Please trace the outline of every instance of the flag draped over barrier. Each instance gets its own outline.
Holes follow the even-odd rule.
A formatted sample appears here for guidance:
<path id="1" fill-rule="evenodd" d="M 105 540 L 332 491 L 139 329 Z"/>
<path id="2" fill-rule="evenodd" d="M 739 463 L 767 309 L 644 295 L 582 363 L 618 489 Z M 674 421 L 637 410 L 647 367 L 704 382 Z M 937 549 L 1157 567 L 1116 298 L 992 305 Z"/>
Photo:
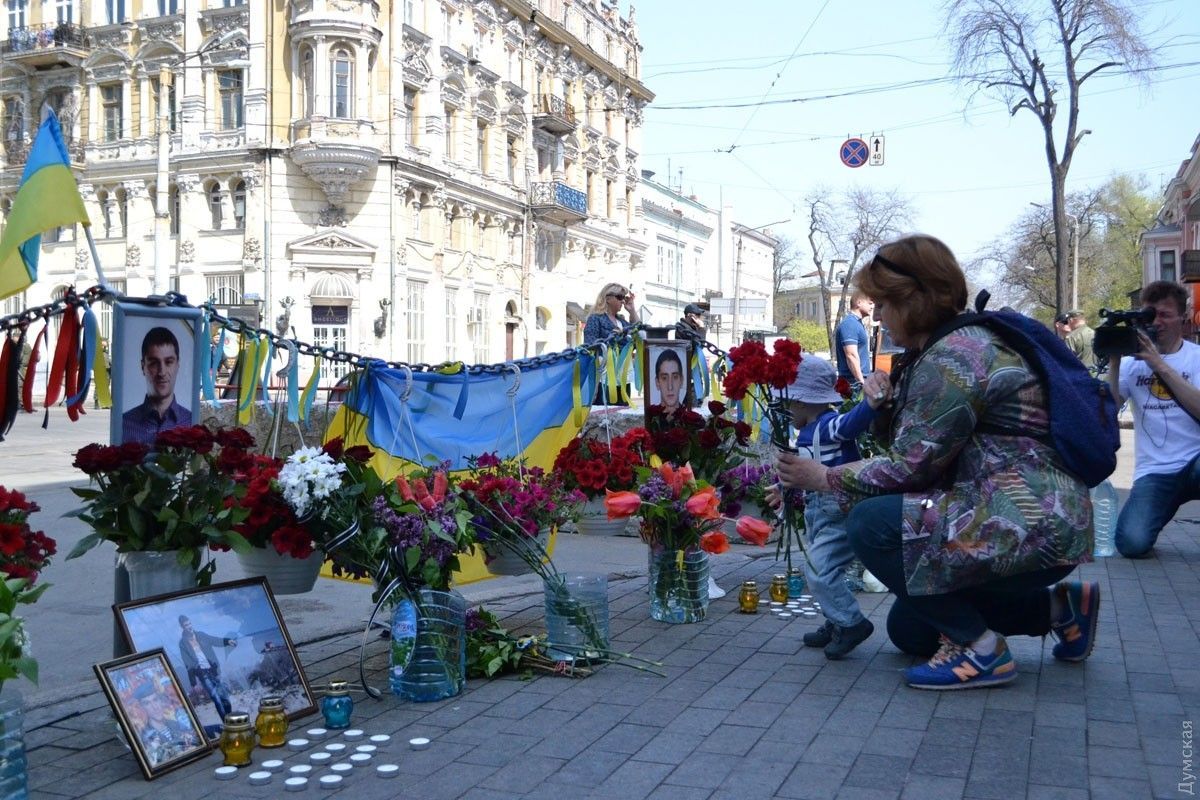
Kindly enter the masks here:
<path id="1" fill-rule="evenodd" d="M 52 111 L 47 111 L 30 151 L 16 196 L 12 205 L 0 244 L 0 299 L 16 294 L 36 282 L 41 234 L 53 228 L 79 223 L 90 225 L 70 164 L 58 120 Z"/>

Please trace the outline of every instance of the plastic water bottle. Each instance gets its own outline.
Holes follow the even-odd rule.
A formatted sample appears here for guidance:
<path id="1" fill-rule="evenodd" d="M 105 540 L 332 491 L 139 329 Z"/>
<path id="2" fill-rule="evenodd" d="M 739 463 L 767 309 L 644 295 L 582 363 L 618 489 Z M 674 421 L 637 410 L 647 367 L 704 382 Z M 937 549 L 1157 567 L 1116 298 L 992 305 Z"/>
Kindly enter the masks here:
<path id="1" fill-rule="evenodd" d="M 413 655 L 417 632 L 417 620 L 416 609 L 413 603 L 406 598 L 398 602 L 394 611 L 390 632 L 389 684 L 392 692 L 399 696 L 402 692 L 402 682 Z"/>
<path id="2" fill-rule="evenodd" d="M 1115 533 L 1118 511 L 1118 497 L 1115 489 L 1109 480 L 1105 480 L 1090 491 L 1094 517 L 1094 557 L 1110 557 L 1116 555 L 1115 540 Z"/>

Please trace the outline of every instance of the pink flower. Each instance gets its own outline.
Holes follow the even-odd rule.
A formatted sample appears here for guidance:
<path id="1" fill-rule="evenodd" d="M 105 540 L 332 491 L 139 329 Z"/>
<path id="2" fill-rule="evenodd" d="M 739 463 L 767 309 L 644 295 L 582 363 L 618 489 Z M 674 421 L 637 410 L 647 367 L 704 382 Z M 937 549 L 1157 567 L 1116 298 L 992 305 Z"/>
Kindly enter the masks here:
<path id="1" fill-rule="evenodd" d="M 758 546 L 762 546 L 766 544 L 771 531 L 771 526 L 763 520 L 748 516 L 742 516 L 737 520 L 736 527 L 737 533 L 741 538 Z"/>
<path id="2" fill-rule="evenodd" d="M 609 520 L 626 518 L 637 512 L 641 505 L 641 498 L 637 493 L 628 491 L 616 492 L 606 489 L 606 497 L 604 502 Z"/>

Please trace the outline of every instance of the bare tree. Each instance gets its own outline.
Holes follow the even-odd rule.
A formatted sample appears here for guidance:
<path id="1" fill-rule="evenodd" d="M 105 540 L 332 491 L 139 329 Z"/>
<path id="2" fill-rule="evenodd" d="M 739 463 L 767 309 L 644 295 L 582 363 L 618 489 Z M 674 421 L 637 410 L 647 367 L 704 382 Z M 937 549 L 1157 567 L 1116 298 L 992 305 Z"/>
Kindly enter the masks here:
<path id="1" fill-rule="evenodd" d="M 779 234 L 776 238 L 777 244 L 775 250 L 772 270 L 773 284 L 773 291 L 776 295 L 795 282 L 799 275 L 800 254 L 797 242 L 791 237 Z"/>
<path id="2" fill-rule="evenodd" d="M 1051 180 L 1054 282 L 1054 309 L 1062 311 L 1068 298 L 1069 246 L 1065 186 L 1072 160 L 1081 139 L 1091 131 L 1078 129 L 1081 87 L 1100 71 L 1123 68 L 1136 74 L 1152 63 L 1151 52 L 1137 30 L 1137 19 L 1121 0 L 947 0 L 947 32 L 954 50 L 954 69 L 959 79 L 978 90 L 1001 98 L 1014 116 L 1023 109 L 1035 114 L 1042 127 L 1046 160 Z M 1057 114 L 1064 103 L 1066 108 L 1065 131 Z M 1060 123 L 1061 148 L 1056 138 L 1056 121 Z"/>
<path id="3" fill-rule="evenodd" d="M 820 281 L 823 309 L 832 309 L 834 293 L 838 296 L 836 311 L 826 315 L 825 322 L 830 351 L 834 351 L 833 342 L 835 325 L 845 314 L 852 279 L 864 256 L 874 251 L 879 245 L 896 236 L 911 224 L 912 208 L 911 201 L 894 190 L 882 191 L 866 188 L 852 188 L 835 198 L 828 189 L 820 188 L 807 198 L 809 225 L 808 238 L 816 274 Z M 833 260 L 845 262 L 845 270 L 835 273 L 830 267 Z"/>

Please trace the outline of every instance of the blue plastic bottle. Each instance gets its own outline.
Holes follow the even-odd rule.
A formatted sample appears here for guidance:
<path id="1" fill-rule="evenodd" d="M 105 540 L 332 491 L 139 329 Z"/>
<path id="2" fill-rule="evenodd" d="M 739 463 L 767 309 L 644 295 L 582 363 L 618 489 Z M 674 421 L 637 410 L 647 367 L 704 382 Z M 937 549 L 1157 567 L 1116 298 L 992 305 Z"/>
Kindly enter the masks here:
<path id="1" fill-rule="evenodd" d="M 401 695 L 404 672 L 411 660 L 417 633 L 417 617 L 415 605 L 406 598 L 399 601 L 395 608 L 392 620 L 391 633 L 389 684 L 392 692 L 397 695 Z"/>
<path id="2" fill-rule="evenodd" d="M 1115 542 L 1115 533 L 1118 511 L 1118 496 L 1109 479 L 1090 490 L 1094 519 L 1094 557 L 1113 557 L 1116 553 Z"/>

